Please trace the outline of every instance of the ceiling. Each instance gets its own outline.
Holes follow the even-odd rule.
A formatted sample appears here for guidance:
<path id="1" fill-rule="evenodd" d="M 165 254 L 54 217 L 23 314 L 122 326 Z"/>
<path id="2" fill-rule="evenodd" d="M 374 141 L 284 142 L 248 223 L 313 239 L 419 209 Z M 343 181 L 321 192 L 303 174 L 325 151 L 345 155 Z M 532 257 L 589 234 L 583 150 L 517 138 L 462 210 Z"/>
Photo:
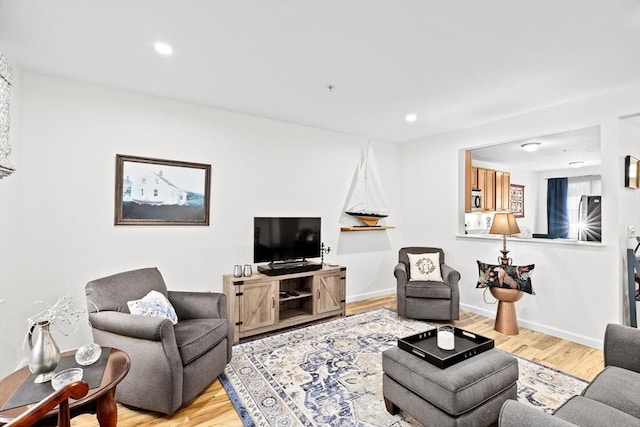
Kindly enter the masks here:
<path id="1" fill-rule="evenodd" d="M 588 128 L 575 130 L 489 146 L 472 150 L 472 160 L 481 161 L 497 164 L 508 165 L 508 170 L 526 170 L 535 172 L 568 169 L 571 162 L 583 162 L 582 167 L 597 166 L 601 165 L 601 147 L 600 126 L 594 126 Z M 527 152 L 522 148 L 523 144 L 535 142 L 541 143 L 535 152 Z"/>
<path id="2" fill-rule="evenodd" d="M 308 0 L 287 1 L 97 0 L 73 1 L 43 0 L 0 0 L 0 50 L 23 70 L 45 74 L 381 140 L 402 142 L 473 126 L 640 82 L 640 0 L 557 0 L 553 1 L 463 0 L 372 0 L 368 1 Z M 152 49 L 155 41 L 165 41 L 173 46 L 174 54 L 165 58 Z M 408 112 L 419 116 L 413 124 L 404 121 Z"/>

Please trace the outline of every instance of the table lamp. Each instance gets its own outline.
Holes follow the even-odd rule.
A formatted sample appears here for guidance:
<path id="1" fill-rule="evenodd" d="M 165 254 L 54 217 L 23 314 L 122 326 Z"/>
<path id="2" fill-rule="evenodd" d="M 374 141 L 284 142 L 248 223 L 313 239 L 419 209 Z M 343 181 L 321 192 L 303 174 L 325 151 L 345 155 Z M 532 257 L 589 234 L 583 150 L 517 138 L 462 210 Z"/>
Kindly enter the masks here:
<path id="1" fill-rule="evenodd" d="M 492 225 L 488 234 L 496 234 L 503 235 L 503 248 L 500 252 L 502 253 L 502 257 L 498 257 L 501 265 L 507 265 L 511 264 L 511 259 L 507 257 L 508 251 L 506 247 L 506 236 L 521 233 L 513 213 L 509 212 L 499 212 L 494 215 Z"/>

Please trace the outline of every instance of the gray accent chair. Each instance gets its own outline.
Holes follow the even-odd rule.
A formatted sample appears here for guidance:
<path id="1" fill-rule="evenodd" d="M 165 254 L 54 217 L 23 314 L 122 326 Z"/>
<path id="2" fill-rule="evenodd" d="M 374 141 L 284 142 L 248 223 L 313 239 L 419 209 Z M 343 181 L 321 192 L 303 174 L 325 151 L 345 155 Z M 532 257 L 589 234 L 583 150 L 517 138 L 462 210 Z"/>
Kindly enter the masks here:
<path id="1" fill-rule="evenodd" d="M 399 250 L 399 261 L 393 271 L 397 281 L 397 311 L 399 316 L 417 319 L 440 320 L 459 320 L 459 287 L 460 273 L 445 263 L 445 256 L 442 248 L 424 247 L 406 247 Z M 443 281 L 410 281 L 410 270 L 409 253 L 413 254 L 434 253 L 440 253 L 440 265 Z"/>
<path id="2" fill-rule="evenodd" d="M 127 353 L 131 360 L 131 368 L 128 374 L 116 389 L 116 400 L 127 405 L 166 414 L 170 414 L 195 397 L 213 382 L 223 371 L 232 356 L 232 330 L 227 311 L 226 295 L 221 293 L 168 292 L 158 268 L 144 268 L 114 275 L 91 281 L 85 287 L 89 317 L 95 342 L 102 346 L 119 348 Z M 175 327 L 169 319 L 133 315 L 129 312 L 127 301 L 142 299 L 152 289 L 168 297 L 176 312 L 179 320 Z"/>
<path id="3" fill-rule="evenodd" d="M 604 357 L 605 369 L 599 373 L 581 395 L 572 397 L 555 411 L 553 416 L 515 401 L 508 401 L 504 403 L 499 416 L 499 427 L 564 427 L 587 426 L 640 426 L 640 356 L 640 330 L 631 327 L 613 324 L 609 324 L 606 329 L 604 344 Z"/>

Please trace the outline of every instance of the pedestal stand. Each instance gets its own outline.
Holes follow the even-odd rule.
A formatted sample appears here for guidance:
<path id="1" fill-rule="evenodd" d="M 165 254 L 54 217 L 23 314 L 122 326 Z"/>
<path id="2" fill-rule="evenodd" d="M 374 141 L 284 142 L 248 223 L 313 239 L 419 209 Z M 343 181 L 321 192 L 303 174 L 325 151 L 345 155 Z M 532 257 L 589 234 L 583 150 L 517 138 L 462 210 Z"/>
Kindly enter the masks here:
<path id="1" fill-rule="evenodd" d="M 517 335 L 519 332 L 515 307 L 515 303 L 522 298 L 523 292 L 518 290 L 494 287 L 489 287 L 491 294 L 499 301 L 494 328 L 498 332 L 508 335 Z"/>

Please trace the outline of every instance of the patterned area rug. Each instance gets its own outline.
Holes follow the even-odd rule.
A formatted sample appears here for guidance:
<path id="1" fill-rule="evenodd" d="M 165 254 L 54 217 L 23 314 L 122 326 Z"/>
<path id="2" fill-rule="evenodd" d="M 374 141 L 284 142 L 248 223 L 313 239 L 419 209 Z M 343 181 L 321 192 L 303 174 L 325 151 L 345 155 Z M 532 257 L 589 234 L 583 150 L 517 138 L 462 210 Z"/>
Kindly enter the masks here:
<path id="1" fill-rule="evenodd" d="M 338 426 L 408 426 L 419 425 L 403 412 L 395 416 L 386 412 L 382 395 L 382 373 L 381 352 L 397 344 L 397 339 L 433 328 L 424 322 L 398 318 L 395 312 L 383 308 L 302 328 L 234 346 L 232 360 L 220 379 L 246 426 L 313 426 L 317 425 Z M 588 385 L 585 381 L 521 358 L 517 358 L 519 363 L 518 400 L 550 413 L 574 394 L 578 394 Z"/>

